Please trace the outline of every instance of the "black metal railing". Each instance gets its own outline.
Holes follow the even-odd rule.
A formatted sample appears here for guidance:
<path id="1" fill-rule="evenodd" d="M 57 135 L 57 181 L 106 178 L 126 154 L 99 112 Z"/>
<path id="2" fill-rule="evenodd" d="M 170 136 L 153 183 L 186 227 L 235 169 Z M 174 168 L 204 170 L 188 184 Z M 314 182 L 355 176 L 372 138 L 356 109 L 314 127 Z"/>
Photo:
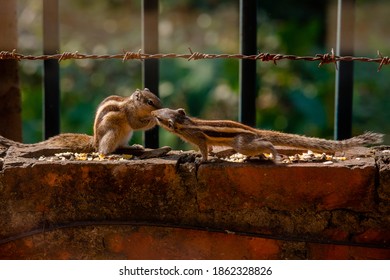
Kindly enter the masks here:
<path id="1" fill-rule="evenodd" d="M 353 90 L 353 61 L 348 62 L 344 61 L 338 61 L 338 71 L 336 71 L 336 75 L 335 82 L 336 86 L 335 91 L 335 113 L 334 134 L 334 138 L 340 140 L 350 138 L 352 134 L 352 112 Z M 345 55 L 347 54 L 352 56 L 354 53 L 353 41 L 354 43 L 354 25 L 355 17 L 354 19 L 355 0 L 338 0 L 337 23 L 337 38 L 336 55 Z"/>
<path id="2" fill-rule="evenodd" d="M 353 61 L 338 61 L 338 71 L 336 71 L 335 108 L 335 139 L 342 139 L 350 137 L 352 129 L 353 66 Z M 44 62 L 44 139 L 57 134 L 61 131 L 59 127 L 60 121 L 59 111 L 60 106 L 59 65 L 58 60 L 49 59 Z M 242 60 L 240 62 L 240 112 L 239 121 L 254 127 L 256 119 L 256 109 L 255 104 L 257 89 L 256 60 Z M 247 0 L 240 0 L 240 50 L 243 55 L 257 55 L 257 6 L 259 1 Z M 353 54 L 353 32 L 350 28 L 354 21 L 353 11 L 355 4 L 355 0 L 340 0 L 338 5 L 337 42 L 336 55 Z M 143 49 L 145 53 L 158 53 L 158 0 L 142 0 Z M 44 0 L 44 27 L 44 54 L 51 54 L 59 51 L 59 43 L 58 0 Z M 158 95 L 159 75 L 159 59 L 145 59 L 143 63 L 143 85 Z M 145 133 L 145 147 L 158 147 L 158 129 L 154 129 Z M 348 30 L 344 27 L 348 26 Z"/>
<path id="3" fill-rule="evenodd" d="M 146 53 L 158 53 L 159 49 L 158 30 L 158 20 L 159 4 L 159 0 L 142 0 L 142 36 L 143 48 Z M 159 96 L 159 59 L 148 59 L 143 62 L 143 83 L 145 87 L 150 89 L 154 93 Z M 153 148 L 157 148 L 159 145 L 159 130 L 157 126 L 153 129 L 145 132 L 145 137 L 144 141 L 146 147 Z"/>
<path id="4" fill-rule="evenodd" d="M 43 116 L 44 124 L 43 135 L 44 139 L 60 134 L 60 81 L 59 60 L 44 60 L 44 79 Z M 43 0 L 43 52 L 45 55 L 54 54 L 60 49 L 59 22 L 58 0 Z"/>

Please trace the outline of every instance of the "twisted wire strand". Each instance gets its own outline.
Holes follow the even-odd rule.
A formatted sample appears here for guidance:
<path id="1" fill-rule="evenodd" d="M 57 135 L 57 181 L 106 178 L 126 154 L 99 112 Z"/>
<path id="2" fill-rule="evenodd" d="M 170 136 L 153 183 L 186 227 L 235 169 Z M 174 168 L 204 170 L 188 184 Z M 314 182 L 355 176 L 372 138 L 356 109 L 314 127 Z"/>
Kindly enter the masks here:
<path id="1" fill-rule="evenodd" d="M 119 54 L 104 54 L 100 55 L 94 54 L 82 54 L 77 51 L 73 52 L 66 52 L 54 54 L 40 55 L 26 55 L 19 53 L 17 53 L 15 49 L 12 51 L 0 51 L 0 60 L 15 60 L 19 61 L 24 60 L 58 60 L 59 62 L 71 59 L 77 60 L 82 59 L 93 59 L 97 60 L 110 59 L 120 59 L 124 62 L 128 60 L 138 60 L 142 61 L 148 59 L 157 59 L 178 58 L 187 59 L 187 61 L 205 59 L 228 59 L 257 60 L 263 62 L 273 62 L 276 66 L 278 61 L 285 60 L 302 61 L 311 61 L 319 63 L 318 67 L 328 64 L 333 63 L 337 70 L 337 61 L 355 61 L 371 63 L 378 63 L 378 73 L 384 65 L 390 65 L 390 58 L 387 56 L 383 56 L 379 50 L 377 52 L 377 58 L 348 56 L 341 56 L 335 55 L 332 48 L 331 53 L 317 54 L 314 56 L 302 56 L 282 54 L 260 53 L 254 55 L 234 54 L 211 54 L 196 52 L 189 49 L 190 53 L 185 54 L 167 53 L 147 54 L 140 51 L 137 52 L 125 51 Z"/>

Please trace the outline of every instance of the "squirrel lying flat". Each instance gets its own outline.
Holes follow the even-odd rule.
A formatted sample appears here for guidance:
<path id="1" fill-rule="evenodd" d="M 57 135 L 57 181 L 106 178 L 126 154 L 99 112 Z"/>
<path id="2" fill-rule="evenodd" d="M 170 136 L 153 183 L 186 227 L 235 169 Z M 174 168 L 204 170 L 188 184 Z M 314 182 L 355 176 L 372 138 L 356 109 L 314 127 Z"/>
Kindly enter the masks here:
<path id="1" fill-rule="evenodd" d="M 228 120 L 205 120 L 188 117 L 183 109 L 179 109 L 175 110 L 167 108 L 162 108 L 151 113 L 156 119 L 158 124 L 165 129 L 177 135 L 185 141 L 193 144 L 199 147 L 203 161 L 207 161 L 209 148 L 213 146 L 221 146 L 232 147 L 235 151 L 248 156 L 257 156 L 263 153 L 271 153 L 276 161 L 279 159 L 278 153 L 274 147 L 274 145 L 288 146 L 292 147 L 308 149 L 315 151 L 328 152 L 342 151 L 351 147 L 381 143 L 383 140 L 383 134 L 368 132 L 358 136 L 345 140 L 340 141 L 317 138 L 266 130 L 255 129 L 240 123 Z"/>

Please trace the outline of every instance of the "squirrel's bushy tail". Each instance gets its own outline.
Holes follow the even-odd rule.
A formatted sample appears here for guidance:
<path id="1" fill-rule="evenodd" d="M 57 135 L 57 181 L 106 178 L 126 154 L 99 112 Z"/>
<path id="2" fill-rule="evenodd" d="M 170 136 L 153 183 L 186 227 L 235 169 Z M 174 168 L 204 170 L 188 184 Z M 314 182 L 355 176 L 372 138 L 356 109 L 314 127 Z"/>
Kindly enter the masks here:
<path id="1" fill-rule="evenodd" d="M 383 141 L 384 134 L 377 133 L 371 132 L 365 132 L 365 133 L 352 138 L 340 141 L 342 145 L 349 146 L 364 146 L 378 144 L 382 143 Z"/>
<path id="2" fill-rule="evenodd" d="M 0 135 L 0 148 L 1 146 L 4 147 L 9 148 L 11 146 L 24 147 L 27 145 L 19 142 L 17 142 L 7 138 Z"/>
<path id="3" fill-rule="evenodd" d="M 382 143 L 384 135 L 379 133 L 367 132 L 361 135 L 344 140 L 329 140 L 318 138 L 302 136 L 291 134 L 276 132 L 272 132 L 269 137 L 262 137 L 276 145 L 288 146 L 292 147 L 308 149 L 315 151 L 330 152 L 342 151 L 352 147 L 364 146 L 378 144 Z"/>
<path id="4" fill-rule="evenodd" d="M 68 149 L 75 152 L 94 152 L 95 150 L 93 143 L 93 137 L 85 134 L 67 133 L 63 133 L 65 134 L 60 134 L 52 137 L 44 141 L 36 143 L 30 144 L 26 144 L 14 141 L 4 137 L 0 135 L 0 147 L 8 148 L 12 146 L 21 148 L 28 147 L 54 148 Z"/>

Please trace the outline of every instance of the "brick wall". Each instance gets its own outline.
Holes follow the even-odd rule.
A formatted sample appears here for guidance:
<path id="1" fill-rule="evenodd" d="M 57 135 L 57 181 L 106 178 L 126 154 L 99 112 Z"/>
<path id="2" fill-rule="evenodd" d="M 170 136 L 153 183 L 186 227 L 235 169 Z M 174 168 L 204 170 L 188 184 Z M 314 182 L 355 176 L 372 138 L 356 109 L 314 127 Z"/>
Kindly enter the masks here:
<path id="1" fill-rule="evenodd" d="M 275 165 L 271 163 L 256 161 L 244 163 L 218 162 L 196 165 L 192 162 L 178 164 L 179 152 L 174 152 L 164 158 L 141 160 L 107 161 L 102 162 L 66 160 L 58 161 L 38 160 L 39 151 L 12 148 L 6 153 L 0 151 L 0 259 L 228 259 L 390 259 L 390 151 L 385 147 L 374 151 L 367 150 L 350 152 L 348 160 L 327 165 L 320 163 L 301 163 Z"/>

